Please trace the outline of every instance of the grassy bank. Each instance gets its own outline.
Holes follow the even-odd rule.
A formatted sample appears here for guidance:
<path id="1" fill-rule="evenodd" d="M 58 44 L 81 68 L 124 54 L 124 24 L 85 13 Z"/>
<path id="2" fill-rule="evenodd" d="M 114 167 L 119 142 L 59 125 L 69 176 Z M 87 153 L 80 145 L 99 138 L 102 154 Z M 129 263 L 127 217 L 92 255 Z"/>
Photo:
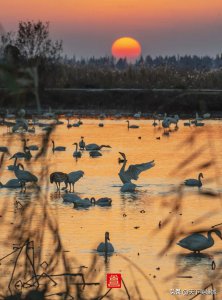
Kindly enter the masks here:
<path id="1" fill-rule="evenodd" d="M 142 90 L 138 89 L 128 90 L 121 89 L 101 90 L 96 90 L 88 89 L 84 90 L 72 89 L 48 89 L 41 92 L 40 95 L 42 108 L 46 109 L 50 106 L 54 109 L 87 110 L 106 111 L 110 110 L 124 112 L 133 112 L 137 111 L 146 112 L 157 112 L 180 113 L 188 114 L 197 111 L 205 113 L 206 112 L 210 112 L 220 116 L 222 112 L 222 91 L 214 90 L 181 90 L 177 89 L 171 90 Z M 17 106 L 17 97 L 6 92 L 6 90 L 0 90 L 1 108 L 12 108 Z M 35 103 L 33 95 L 31 93 L 20 97 L 22 100 L 20 105 L 27 108 L 35 108 Z"/>
<path id="2" fill-rule="evenodd" d="M 206 112 L 210 112 L 216 114 L 216 116 L 221 116 L 222 112 L 222 91 L 214 90 L 181 90 L 177 89 L 161 90 L 152 90 L 134 89 L 130 90 L 118 89 L 103 90 L 83 89 L 48 89 L 40 93 L 41 105 L 43 109 L 48 109 L 49 105 L 53 109 L 87 110 L 104 111 L 137 112 L 135 111 L 148 112 L 155 112 L 180 113 L 189 114 L 197 111 L 205 113 Z M 17 104 L 17 97 L 11 94 L 8 94 L 6 90 L 0 90 L 1 106 L 3 108 L 16 108 Z M 35 108 L 35 103 L 33 95 L 30 93 L 21 97 L 20 106 L 28 108 Z"/>

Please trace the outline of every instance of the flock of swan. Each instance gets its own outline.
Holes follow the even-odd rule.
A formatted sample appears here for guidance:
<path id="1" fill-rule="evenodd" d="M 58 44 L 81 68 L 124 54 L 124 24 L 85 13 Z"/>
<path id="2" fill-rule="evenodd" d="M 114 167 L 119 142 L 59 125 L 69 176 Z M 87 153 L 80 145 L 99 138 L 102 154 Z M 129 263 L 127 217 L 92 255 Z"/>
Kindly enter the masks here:
<path id="1" fill-rule="evenodd" d="M 82 199 L 74 193 L 74 189 L 75 183 L 81 179 L 84 175 L 84 171 L 80 170 L 67 173 L 56 171 L 50 174 L 49 180 L 51 184 L 55 183 L 57 191 L 64 190 L 65 192 L 62 197 L 64 202 L 73 203 L 74 208 L 88 208 L 94 206 L 99 206 L 103 207 L 112 205 L 112 199 L 108 197 L 101 198 L 97 200 L 94 197 Z M 22 159 L 29 161 L 32 157 L 32 151 L 40 151 L 39 147 L 36 145 L 29 145 L 29 139 L 23 139 L 23 152 L 14 153 L 9 159 L 14 159 L 14 163 L 8 166 L 8 170 L 13 171 L 16 178 L 11 179 L 5 184 L 0 183 L 0 188 L 20 188 L 22 193 L 26 191 L 26 184 L 31 183 L 37 185 L 38 180 L 37 176 L 26 170 L 24 168 L 23 164 L 17 162 Z M 119 163 L 122 164 L 118 174 L 122 183 L 121 192 L 134 192 L 136 188 L 136 184 L 132 182 L 138 180 L 141 173 L 147 171 L 155 166 L 155 160 L 139 164 L 132 164 L 126 169 L 127 159 L 126 154 L 122 152 L 119 152 L 121 158 L 119 158 Z M 199 252 L 213 246 L 214 241 L 211 235 L 214 233 L 222 240 L 221 232 L 217 229 L 208 231 L 207 237 L 200 233 L 194 233 L 186 237 L 177 243 L 179 246 L 194 252 Z M 111 149 L 111 145 L 99 145 L 95 143 L 86 144 L 83 136 L 82 135 L 79 142 L 72 143 L 75 148 L 73 154 L 73 158 L 80 159 L 85 151 L 89 152 L 89 157 L 97 157 L 102 156 L 101 150 L 104 148 Z M 169 116 L 165 114 L 162 118 L 158 115 L 154 115 L 154 120 L 152 125 L 156 126 L 161 124 L 164 131 L 170 128 L 171 124 L 175 124 L 175 128 L 178 128 L 179 119 L 179 115 Z M 110 253 L 114 252 L 114 246 L 109 242 L 109 232 L 105 232 L 105 242 L 100 244 L 97 249 L 98 252 Z M 186 179 L 183 184 L 187 186 L 201 188 L 203 175 L 201 172 L 196 179 Z M 203 119 L 197 113 L 195 119 L 184 123 L 184 126 L 204 126 Z M 52 147 L 52 152 L 61 152 L 66 151 L 66 147 L 56 145 L 55 141 L 51 139 Z M 67 128 L 74 127 L 79 127 L 84 123 L 80 120 L 72 125 L 71 126 L 69 118 L 68 121 Z M 130 120 L 127 120 L 127 129 L 138 129 L 139 125 L 130 124 Z M 10 152 L 8 148 L 4 146 L 0 146 L 0 153 L 9 154 Z M 20 127 L 28 129 L 28 127 L 23 124 L 20 118 Z M 99 123 L 100 128 L 104 126 L 103 123 Z M 203 118 L 208 118 L 211 116 L 207 115 Z M 140 118 L 139 114 L 134 118 Z M 61 184 L 65 185 L 61 188 Z"/>

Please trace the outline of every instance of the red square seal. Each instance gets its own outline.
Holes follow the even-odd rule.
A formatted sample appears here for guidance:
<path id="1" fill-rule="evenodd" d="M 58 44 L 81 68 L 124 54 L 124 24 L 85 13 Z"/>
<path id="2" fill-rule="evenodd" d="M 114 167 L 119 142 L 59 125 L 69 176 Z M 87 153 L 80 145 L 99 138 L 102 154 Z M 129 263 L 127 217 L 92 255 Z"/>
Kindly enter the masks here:
<path id="1" fill-rule="evenodd" d="M 122 279 L 121 278 L 121 274 L 119 273 L 108 273 L 106 277 L 107 281 L 107 288 L 121 288 L 121 283 Z"/>

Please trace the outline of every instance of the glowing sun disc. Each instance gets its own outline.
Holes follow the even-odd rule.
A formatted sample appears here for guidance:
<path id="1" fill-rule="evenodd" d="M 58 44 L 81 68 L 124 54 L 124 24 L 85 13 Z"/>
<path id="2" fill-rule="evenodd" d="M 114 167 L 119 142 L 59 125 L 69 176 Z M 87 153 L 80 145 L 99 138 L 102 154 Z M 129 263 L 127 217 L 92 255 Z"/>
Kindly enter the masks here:
<path id="1" fill-rule="evenodd" d="M 130 37 L 121 37 L 113 42 L 111 52 L 112 50 L 112 55 L 117 58 L 121 58 L 134 59 L 140 56 L 141 54 L 141 47 L 140 43 L 136 40 Z"/>

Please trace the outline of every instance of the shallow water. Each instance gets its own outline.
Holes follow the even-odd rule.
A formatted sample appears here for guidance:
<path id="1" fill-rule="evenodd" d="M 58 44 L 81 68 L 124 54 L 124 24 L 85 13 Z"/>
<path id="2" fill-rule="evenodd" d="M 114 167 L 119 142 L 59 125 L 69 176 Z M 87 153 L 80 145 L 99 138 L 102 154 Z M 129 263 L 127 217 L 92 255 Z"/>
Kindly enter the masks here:
<path id="1" fill-rule="evenodd" d="M 78 128 L 67 129 L 66 124 L 57 126 L 52 135 L 56 145 L 68 147 L 65 152 L 51 153 L 51 142 L 46 157 L 24 163 L 25 168 L 40 177 L 43 171 L 55 172 L 53 171 L 69 172 L 82 169 L 86 175 L 75 184 L 75 192 L 82 197 L 112 197 L 112 207 L 102 208 L 97 206 L 86 209 L 73 209 L 73 204 L 64 204 L 62 198 L 63 192 L 57 193 L 55 187 L 47 181 L 41 182 L 41 198 L 49 201 L 50 214 L 57 222 L 63 245 L 69 259 L 76 258 L 69 264 L 73 273 L 82 265 L 89 267 L 95 254 L 97 259 L 93 276 L 84 269 L 87 278 L 96 282 L 104 283 L 103 293 L 107 292 L 105 280 L 105 273 L 121 273 L 125 283 L 133 299 L 140 299 L 139 293 L 136 289 L 137 284 L 143 299 L 149 300 L 160 299 L 177 299 L 176 296 L 170 294 L 170 289 L 200 289 L 214 281 L 222 258 L 222 243 L 215 234 L 215 246 L 204 251 L 202 256 L 194 255 L 176 245 L 178 241 L 192 231 L 202 229 L 209 230 L 212 225 L 221 223 L 221 199 L 219 194 L 215 197 L 200 194 L 197 188 L 184 188 L 182 195 L 177 189 L 186 178 L 196 178 L 200 171 L 204 174 L 202 191 L 221 193 L 222 187 L 221 183 L 222 147 L 222 121 L 206 121 L 203 128 L 184 127 L 181 121 L 178 130 L 170 132 L 169 136 L 164 136 L 162 128 L 152 128 L 152 121 L 136 120 L 130 123 L 140 125 L 139 129 L 128 129 L 125 120 L 103 120 L 104 128 L 98 127 L 99 120 L 83 119 L 83 125 Z M 0 189 L 1 210 L 6 207 L 6 211 L 1 213 L 2 227 L 0 257 L 11 251 L 13 242 L 10 238 L 14 229 L 23 218 L 24 238 L 32 227 L 34 231 L 40 226 L 44 226 L 42 222 L 44 206 L 40 200 L 36 189 L 29 187 L 25 195 L 15 190 Z M 121 193 L 120 189 L 122 185 L 117 173 L 121 167 L 118 163 L 119 151 L 126 153 L 128 164 L 144 163 L 155 159 L 155 167 L 140 175 L 135 193 Z M 90 158 L 88 152 L 84 151 L 82 157 L 76 161 L 72 155 L 74 148 L 73 143 L 79 141 L 81 136 L 85 136 L 85 142 L 110 145 L 111 149 L 102 150 L 103 157 Z M 23 149 L 19 134 L 6 134 L 6 128 L 1 128 L 1 145 L 8 145 L 12 154 Z M 103 241 L 106 230 L 110 232 L 110 240 L 116 251 L 104 264 L 104 257 L 96 254 L 95 250 L 98 244 Z M 40 261 L 48 261 L 52 253 L 54 240 L 46 224 L 43 245 L 44 251 Z M 7 170 L 7 165 L 12 164 L 7 156 L 1 172 L 1 183 L 15 177 L 12 172 Z M 17 199 L 23 205 L 31 201 L 29 212 L 23 215 L 13 207 Z M 35 134 L 25 135 L 30 139 L 29 144 L 41 144 L 42 131 L 40 127 Z M 83 294 L 90 299 L 95 295 L 97 287 L 88 286 Z M 116 290 L 109 294 L 116 299 L 125 299 L 124 290 Z M 0 275 L 10 271 L 4 259 L 0 267 Z M 173 234 L 178 235 L 168 250 L 163 251 Z M 178 299 L 191 299 L 191 296 L 178 296 Z M 214 259 L 217 268 L 213 271 L 211 264 Z M 218 293 L 220 293 L 220 284 L 215 283 Z M 169 222 L 165 227 L 163 221 L 169 217 Z M 192 278 L 177 278 L 177 276 L 192 276 Z M 214 161 L 214 164 L 207 166 L 208 161 Z M 33 220 L 29 224 L 28 213 Z M 162 227 L 158 228 L 161 220 Z"/>

